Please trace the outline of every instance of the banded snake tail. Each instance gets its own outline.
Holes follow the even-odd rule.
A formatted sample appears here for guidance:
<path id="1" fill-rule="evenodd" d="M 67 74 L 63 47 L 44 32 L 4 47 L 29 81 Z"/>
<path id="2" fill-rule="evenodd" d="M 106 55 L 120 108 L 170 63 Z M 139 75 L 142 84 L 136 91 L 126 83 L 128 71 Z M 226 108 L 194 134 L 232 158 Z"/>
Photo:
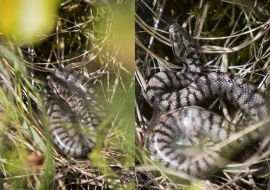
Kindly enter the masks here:
<path id="1" fill-rule="evenodd" d="M 45 104 L 49 121 L 50 133 L 53 141 L 56 145 L 64 154 L 76 157 L 85 157 L 92 149 L 96 141 L 95 129 L 99 124 L 101 118 L 105 117 L 104 107 L 98 102 L 98 95 L 89 83 L 90 79 L 84 76 L 73 69 L 66 68 L 61 70 L 56 69 L 46 77 L 44 92 Z"/>
<path id="2" fill-rule="evenodd" d="M 149 81 L 145 92 L 143 92 L 149 104 L 162 115 L 157 122 L 149 132 L 147 147 L 151 158 L 170 168 L 180 171 L 185 172 L 190 175 L 201 178 L 205 177 L 211 174 L 226 163 L 224 158 L 230 158 L 235 152 L 231 150 L 239 150 L 258 139 L 260 131 L 255 131 L 238 139 L 238 140 L 219 150 L 211 151 L 214 146 L 230 137 L 230 135 L 242 130 L 245 127 L 234 125 L 223 117 L 195 106 L 199 105 L 208 99 L 218 97 L 229 100 L 233 105 L 243 113 L 248 124 L 252 124 L 266 117 L 268 113 L 265 101 L 262 94 L 257 88 L 241 77 L 227 73 L 217 73 L 213 72 L 205 75 L 201 75 L 201 64 L 198 58 L 195 46 L 188 34 L 184 29 L 177 24 L 172 24 L 169 29 L 169 34 L 173 51 L 176 57 L 184 64 L 184 68 L 182 72 L 167 71 L 156 73 Z M 209 154 L 200 154 L 200 152 L 210 150 Z M 186 146 L 191 148 L 186 150 Z"/>

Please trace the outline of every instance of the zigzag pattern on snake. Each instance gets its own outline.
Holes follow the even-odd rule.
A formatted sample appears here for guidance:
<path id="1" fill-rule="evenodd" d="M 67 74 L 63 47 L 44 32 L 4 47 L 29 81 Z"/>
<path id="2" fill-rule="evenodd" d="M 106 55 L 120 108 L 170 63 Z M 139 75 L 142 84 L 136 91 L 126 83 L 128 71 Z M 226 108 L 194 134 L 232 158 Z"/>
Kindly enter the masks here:
<path id="1" fill-rule="evenodd" d="M 197 56 L 196 47 L 185 30 L 177 24 L 172 24 L 169 29 L 169 33 L 174 55 L 184 64 L 184 68 L 182 72 L 166 71 L 155 74 L 149 81 L 145 93 L 146 98 L 149 104 L 163 115 L 159 119 L 148 136 L 148 142 L 147 146 L 151 158 L 173 169 L 185 172 L 190 175 L 202 178 L 211 174 L 219 168 L 224 166 L 226 158 L 232 157 L 236 150 L 239 150 L 258 139 L 260 132 L 256 131 L 240 138 L 236 141 L 221 149 L 210 152 L 200 156 L 200 152 L 211 149 L 214 145 L 225 140 L 232 134 L 240 131 L 243 127 L 234 125 L 223 117 L 198 107 L 193 107 L 202 103 L 206 100 L 210 98 L 220 97 L 228 100 L 238 109 L 243 113 L 248 124 L 254 123 L 266 117 L 267 115 L 267 108 L 262 93 L 254 86 L 242 78 L 228 73 L 210 73 L 206 75 L 201 75 L 201 64 Z M 187 146 L 191 148 L 186 150 Z"/>
<path id="2" fill-rule="evenodd" d="M 105 117 L 104 107 L 98 101 L 98 95 L 91 86 L 90 79 L 84 76 L 73 69 L 64 68 L 66 69 L 60 70 L 56 69 L 46 77 L 44 92 L 45 105 L 49 122 L 50 133 L 53 141 L 56 145 L 64 154 L 76 157 L 84 157 L 91 151 L 96 141 L 95 128 L 100 124 L 100 119 Z"/>

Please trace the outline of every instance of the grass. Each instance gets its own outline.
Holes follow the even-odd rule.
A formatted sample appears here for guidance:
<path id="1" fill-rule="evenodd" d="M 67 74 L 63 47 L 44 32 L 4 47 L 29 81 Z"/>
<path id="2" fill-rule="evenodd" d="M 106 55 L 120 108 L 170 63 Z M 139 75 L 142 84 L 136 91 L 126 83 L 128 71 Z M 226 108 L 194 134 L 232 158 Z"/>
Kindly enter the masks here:
<path id="1" fill-rule="evenodd" d="M 252 1 L 234 3 L 227 1 L 182 1 L 155 1 L 154 3 L 146 1 L 136 1 L 136 45 L 135 49 L 136 55 L 136 120 L 137 147 L 136 154 L 136 171 L 138 180 L 136 185 L 137 189 L 269 189 L 269 169 L 268 162 L 269 152 L 267 148 L 269 145 L 269 137 L 262 138 L 259 144 L 255 143 L 239 154 L 227 166 L 211 176 L 203 180 L 195 179 L 190 176 L 162 167 L 156 163 L 153 163 L 147 156 L 147 151 L 141 141 L 147 132 L 147 126 L 151 118 L 152 110 L 141 94 L 141 89 L 144 89 L 150 77 L 158 71 L 161 65 L 166 69 L 170 70 L 181 69 L 181 64 L 173 54 L 168 37 L 168 28 L 173 23 L 178 23 L 187 29 L 195 39 L 200 59 L 203 64 L 203 73 L 216 72 L 229 72 L 245 78 L 258 87 L 264 94 L 269 95 L 269 71 L 268 66 L 269 58 L 269 23 L 267 15 L 267 11 L 270 5 L 269 1 L 261 2 L 255 7 L 253 7 Z M 225 101 L 221 104 L 219 100 L 209 100 L 203 106 L 207 109 L 216 112 L 229 118 L 234 122 L 239 122 L 241 118 L 238 112 L 229 102 Z M 247 128 L 248 131 L 260 127 L 264 124 L 263 122 Z M 243 136 L 244 132 L 237 135 Z"/>
<path id="2" fill-rule="evenodd" d="M 40 40 L 34 44 L 17 44 L 10 38 L 1 37 L 0 52 L 0 80 L 1 84 L 0 93 L 0 138 L 2 142 L 0 146 L 0 189 L 105 189 L 133 189 L 135 176 L 134 169 L 134 109 L 130 109 L 134 104 L 134 69 L 133 65 L 134 59 L 134 48 L 126 49 L 122 42 L 118 40 L 120 35 L 125 41 L 129 40 L 134 45 L 134 24 L 125 25 L 125 33 L 118 28 L 119 22 L 134 23 L 134 2 L 128 1 L 101 3 L 61 1 L 56 24 L 52 33 L 42 35 Z M 100 133 L 99 140 L 96 146 L 87 159 L 76 159 L 63 155 L 55 148 L 50 139 L 47 120 L 44 109 L 42 96 L 45 76 L 55 68 L 61 68 L 69 66 L 82 72 L 87 76 L 95 77 L 107 108 L 107 117 L 101 124 L 98 130 L 105 133 Z"/>

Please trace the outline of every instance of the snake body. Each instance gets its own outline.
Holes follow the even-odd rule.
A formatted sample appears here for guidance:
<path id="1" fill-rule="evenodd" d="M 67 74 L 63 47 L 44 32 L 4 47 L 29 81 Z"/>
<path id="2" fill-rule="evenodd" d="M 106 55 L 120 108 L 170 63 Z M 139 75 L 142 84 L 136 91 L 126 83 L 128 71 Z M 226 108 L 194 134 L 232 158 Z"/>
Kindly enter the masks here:
<path id="1" fill-rule="evenodd" d="M 56 145 L 64 154 L 76 157 L 84 157 L 90 152 L 94 145 L 96 140 L 95 128 L 99 125 L 101 117 L 104 117 L 104 109 L 100 103 L 97 100 L 98 95 L 89 83 L 89 79 L 76 71 L 72 69 L 64 68 L 66 69 L 60 70 L 56 69 L 48 75 L 45 81 L 44 95 L 45 101 L 45 106 L 47 110 L 47 115 L 49 119 L 49 127 L 51 136 L 53 141 Z"/>
<path id="2" fill-rule="evenodd" d="M 201 74 L 201 64 L 198 58 L 195 46 L 188 34 L 184 29 L 177 24 L 172 24 L 169 29 L 169 33 L 173 51 L 176 57 L 184 64 L 184 68 L 182 72 L 165 71 L 155 74 L 149 81 L 145 93 L 148 103 L 162 115 L 151 130 L 151 134 L 148 135 L 148 142 L 147 146 L 151 158 L 175 170 L 185 172 L 190 175 L 202 178 L 212 173 L 225 164 L 225 158 L 233 156 L 235 150 L 241 149 L 258 138 L 260 131 L 255 131 L 218 150 L 211 149 L 216 145 L 225 140 L 233 134 L 243 129 L 243 127 L 234 125 L 223 117 L 198 107 L 193 107 L 202 103 L 208 99 L 218 97 L 229 100 L 233 105 L 243 113 L 248 124 L 252 124 L 267 116 L 267 109 L 263 95 L 258 89 L 243 78 L 227 73 L 211 73 L 204 75 Z M 190 145 L 192 148 L 186 150 Z"/>

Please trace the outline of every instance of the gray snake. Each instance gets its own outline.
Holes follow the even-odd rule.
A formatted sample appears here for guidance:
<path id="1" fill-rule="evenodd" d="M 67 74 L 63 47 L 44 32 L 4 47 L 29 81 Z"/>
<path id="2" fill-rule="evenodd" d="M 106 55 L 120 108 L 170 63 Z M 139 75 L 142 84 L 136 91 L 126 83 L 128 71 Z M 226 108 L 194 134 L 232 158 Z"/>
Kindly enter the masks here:
<path id="1" fill-rule="evenodd" d="M 242 130 L 245 126 L 237 126 L 227 120 L 223 117 L 198 107 L 194 107 L 204 102 L 208 99 L 218 97 L 229 100 L 234 106 L 244 114 L 247 124 L 252 124 L 266 117 L 268 112 L 264 98 L 261 92 L 254 86 L 244 79 L 235 75 L 228 73 L 218 73 L 214 72 L 204 75 L 201 74 L 201 64 L 197 56 L 196 47 L 185 30 L 177 24 L 172 24 L 169 29 L 169 34 L 174 54 L 184 65 L 183 71 L 179 72 L 170 71 L 158 72 L 150 79 L 144 94 L 149 104 L 162 115 L 150 131 L 147 142 L 147 147 L 151 158 L 164 165 L 175 170 L 184 172 L 190 175 L 202 178 L 212 173 L 226 164 L 225 160 L 235 154 L 234 150 L 239 150 L 258 139 L 260 131 L 255 131 L 238 139 L 238 140 L 219 150 L 211 150 L 215 145 L 225 140 L 233 134 Z M 200 157 L 200 153 L 210 149 L 210 154 L 209 152 Z M 191 148 L 185 149 L 191 146 Z"/>
<path id="2" fill-rule="evenodd" d="M 56 145 L 64 154 L 76 157 L 84 157 L 89 153 L 95 144 L 96 140 L 96 134 L 95 129 L 99 124 L 101 118 L 105 117 L 104 113 L 105 113 L 103 106 L 98 102 L 98 95 L 90 84 L 90 79 L 84 76 L 73 69 L 64 68 L 66 69 L 60 70 L 56 69 L 48 75 L 45 81 L 44 95 L 45 105 L 49 122 L 50 133 L 53 141 Z"/>

